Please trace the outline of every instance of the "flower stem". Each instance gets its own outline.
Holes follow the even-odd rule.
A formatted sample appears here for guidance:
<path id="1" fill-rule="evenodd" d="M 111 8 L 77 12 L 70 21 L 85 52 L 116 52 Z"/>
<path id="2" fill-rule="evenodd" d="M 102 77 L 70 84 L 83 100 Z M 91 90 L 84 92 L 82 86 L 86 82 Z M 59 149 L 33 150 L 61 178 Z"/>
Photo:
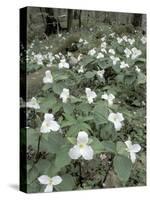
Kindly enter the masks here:
<path id="1" fill-rule="evenodd" d="M 84 188 L 83 187 L 82 180 L 83 180 L 82 173 L 82 161 L 80 159 L 78 163 L 79 163 L 79 179 L 80 187 Z"/>

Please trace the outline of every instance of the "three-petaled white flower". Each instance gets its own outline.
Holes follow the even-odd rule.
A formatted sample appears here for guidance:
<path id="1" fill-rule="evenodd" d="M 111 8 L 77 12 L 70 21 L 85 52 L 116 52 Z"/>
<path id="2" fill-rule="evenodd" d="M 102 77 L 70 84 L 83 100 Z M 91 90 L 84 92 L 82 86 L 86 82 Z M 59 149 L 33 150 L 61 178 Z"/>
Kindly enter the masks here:
<path id="1" fill-rule="evenodd" d="M 103 69 L 104 70 L 99 70 L 98 69 L 97 74 L 102 80 L 104 77 L 105 70 Z"/>
<path id="2" fill-rule="evenodd" d="M 125 142 L 125 143 L 127 147 L 127 149 L 126 149 L 130 154 L 130 158 L 133 164 L 134 162 L 135 164 L 136 157 L 136 153 L 137 153 L 141 150 L 141 146 L 138 144 L 131 144 L 133 143 L 129 140 Z"/>
<path id="3" fill-rule="evenodd" d="M 44 191 L 44 192 L 48 193 L 46 192 L 52 192 L 53 190 L 53 186 L 60 184 L 62 182 L 62 178 L 59 176 L 55 176 L 51 178 L 50 177 L 46 175 L 41 175 L 43 176 L 38 177 L 38 181 L 41 183 L 39 184 L 46 185 L 46 187 Z"/>
<path id="4" fill-rule="evenodd" d="M 122 38 L 118 37 L 117 38 L 117 42 L 120 44 L 123 40 Z"/>
<path id="5" fill-rule="evenodd" d="M 101 44 L 101 48 L 104 49 L 106 49 L 107 45 L 107 43 L 106 42 L 102 42 Z"/>
<path id="6" fill-rule="evenodd" d="M 103 54 L 100 52 L 99 52 L 96 58 L 98 59 L 103 58 L 104 58 L 104 54 Z"/>
<path id="7" fill-rule="evenodd" d="M 126 48 L 125 47 L 124 53 L 125 53 L 127 58 L 129 58 L 132 53 L 130 49 Z"/>
<path id="8" fill-rule="evenodd" d="M 96 93 L 89 88 L 86 88 L 85 91 L 87 98 L 89 104 L 93 103 L 93 99 L 97 97 Z"/>
<path id="9" fill-rule="evenodd" d="M 146 37 L 144 35 L 141 39 L 141 41 L 144 45 L 146 42 Z"/>
<path id="10" fill-rule="evenodd" d="M 88 55 L 93 56 L 94 56 L 95 53 L 96 55 L 96 51 L 94 47 L 93 49 L 89 50 Z"/>
<path id="11" fill-rule="evenodd" d="M 134 37 L 133 39 L 129 38 L 128 41 L 130 45 L 134 45 L 133 44 L 135 41 Z"/>
<path id="12" fill-rule="evenodd" d="M 141 73 L 141 69 L 137 66 L 135 66 L 135 71 L 139 73 L 140 71 Z"/>
<path id="13" fill-rule="evenodd" d="M 61 59 L 59 65 L 58 64 L 59 69 L 60 69 L 64 68 L 69 69 L 69 65 L 66 61 L 66 59 Z"/>
<path id="14" fill-rule="evenodd" d="M 105 93 L 100 97 L 103 99 L 107 100 L 109 105 L 112 105 L 113 103 L 113 99 L 114 101 L 115 97 L 113 94 L 109 94 Z"/>
<path id="15" fill-rule="evenodd" d="M 81 157 L 81 156 L 86 160 L 92 160 L 93 158 L 94 152 L 91 146 L 89 145 L 88 144 L 89 140 L 88 138 L 88 134 L 86 132 L 82 131 L 81 130 L 78 134 L 77 139 L 77 144 L 73 146 L 74 147 L 69 150 L 69 155 L 71 159 L 77 159 Z"/>
<path id="16" fill-rule="evenodd" d="M 60 129 L 60 125 L 55 121 L 54 116 L 53 114 L 45 113 L 44 117 L 44 121 L 42 123 L 40 130 L 41 133 L 50 133 L 52 131 L 56 132 L 57 131 Z"/>
<path id="17" fill-rule="evenodd" d="M 120 58 L 114 56 L 110 56 L 111 60 L 112 58 L 113 64 L 114 65 L 116 65 L 119 60 L 120 62 Z"/>
<path id="18" fill-rule="evenodd" d="M 121 38 L 126 42 L 128 41 L 128 39 L 126 35 L 125 35 Z"/>
<path id="19" fill-rule="evenodd" d="M 28 102 L 27 102 L 26 106 L 29 108 L 40 109 L 40 106 L 35 97 L 31 97 L 33 98 Z"/>
<path id="20" fill-rule="evenodd" d="M 45 77 L 43 78 L 43 82 L 46 83 L 53 83 L 53 77 L 51 73 L 51 71 L 47 70 L 45 73 Z"/>
<path id="21" fill-rule="evenodd" d="M 120 67 L 121 69 L 128 68 L 129 68 L 129 65 L 123 61 L 120 63 Z"/>
<path id="22" fill-rule="evenodd" d="M 124 121 L 124 117 L 123 117 L 122 113 L 116 112 L 118 113 L 110 113 L 108 117 L 108 120 L 112 122 L 113 123 L 116 130 L 117 131 L 119 131 L 122 127 L 122 122 Z"/>
<path id="23" fill-rule="evenodd" d="M 67 103 L 67 101 L 69 97 L 69 89 L 63 88 L 63 90 L 60 95 L 60 99 L 61 98 L 63 103 Z"/>
<path id="24" fill-rule="evenodd" d="M 78 69 L 78 73 L 83 73 L 84 72 L 83 65 Z"/>
<path id="25" fill-rule="evenodd" d="M 143 52 L 135 47 L 131 49 L 132 53 L 131 59 L 133 59 L 133 60 L 140 56 L 142 53 Z"/>
<path id="26" fill-rule="evenodd" d="M 108 53 L 109 52 L 111 54 L 115 55 L 115 53 L 114 49 L 109 49 Z"/>

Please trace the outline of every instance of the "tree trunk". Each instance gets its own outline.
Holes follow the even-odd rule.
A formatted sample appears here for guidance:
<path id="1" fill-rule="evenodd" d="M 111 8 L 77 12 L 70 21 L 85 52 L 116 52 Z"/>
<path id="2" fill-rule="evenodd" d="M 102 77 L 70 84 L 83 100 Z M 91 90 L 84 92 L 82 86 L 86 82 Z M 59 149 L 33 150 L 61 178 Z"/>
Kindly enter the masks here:
<path id="1" fill-rule="evenodd" d="M 79 13 L 79 28 L 81 28 L 81 18 L 82 10 L 80 10 Z"/>
<path id="2" fill-rule="evenodd" d="M 142 14 L 133 14 L 132 25 L 135 27 L 141 27 L 142 23 Z"/>
<path id="3" fill-rule="evenodd" d="M 67 31 L 69 32 L 71 29 L 73 16 L 73 10 L 69 9 L 68 8 L 67 15 Z"/>

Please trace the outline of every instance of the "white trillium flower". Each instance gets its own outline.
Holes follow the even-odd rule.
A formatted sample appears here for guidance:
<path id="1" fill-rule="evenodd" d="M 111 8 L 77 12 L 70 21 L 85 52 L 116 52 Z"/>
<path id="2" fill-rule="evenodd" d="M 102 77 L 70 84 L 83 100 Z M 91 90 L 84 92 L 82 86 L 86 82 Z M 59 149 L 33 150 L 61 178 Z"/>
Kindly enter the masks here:
<path id="1" fill-rule="evenodd" d="M 112 56 L 109 57 L 112 59 L 113 63 L 113 65 L 116 65 L 119 60 L 120 62 L 120 58 Z"/>
<path id="2" fill-rule="evenodd" d="M 102 42 L 101 44 L 101 48 L 104 49 L 106 49 L 107 45 L 107 43 L 106 42 Z"/>
<path id="3" fill-rule="evenodd" d="M 83 45 L 87 45 L 88 43 L 88 41 L 86 40 L 84 40 Z"/>
<path id="4" fill-rule="evenodd" d="M 65 59 L 61 59 L 59 65 L 58 64 L 59 69 L 60 69 L 64 68 L 69 69 L 69 65 L 66 61 Z"/>
<path id="5" fill-rule="evenodd" d="M 101 37 L 101 41 L 104 42 L 106 38 L 106 37 L 105 35 L 102 39 Z"/>
<path id="6" fill-rule="evenodd" d="M 141 73 L 141 69 L 137 66 L 135 66 L 135 71 L 139 73 L 140 71 Z"/>
<path id="7" fill-rule="evenodd" d="M 28 102 L 27 102 L 26 106 L 29 108 L 40 109 L 40 106 L 35 97 L 31 97 L 33 98 Z"/>
<path id="8" fill-rule="evenodd" d="M 145 44 L 146 42 L 146 37 L 144 35 L 141 39 L 142 44 Z"/>
<path id="9" fill-rule="evenodd" d="M 78 62 L 79 61 L 83 58 L 83 54 L 79 54 L 77 58 Z"/>
<path id="10" fill-rule="evenodd" d="M 115 55 L 115 53 L 114 49 L 109 49 L 109 51 L 108 52 L 114 55 Z"/>
<path id="11" fill-rule="evenodd" d="M 107 53 L 107 50 L 105 48 L 101 48 L 101 52 Z"/>
<path id="12" fill-rule="evenodd" d="M 44 121 L 42 123 L 40 130 L 41 133 L 50 133 L 52 131 L 56 132 L 57 131 L 60 129 L 60 125 L 55 121 L 54 116 L 53 114 L 45 113 L 44 117 Z"/>
<path id="13" fill-rule="evenodd" d="M 126 149 L 130 154 L 130 158 L 133 164 L 134 162 L 135 164 L 136 158 L 136 153 L 137 153 L 141 150 L 141 146 L 138 144 L 131 144 L 133 143 L 129 140 L 125 142 L 125 143 L 127 147 L 127 149 Z"/>
<path id="14" fill-rule="evenodd" d="M 67 103 L 67 101 L 69 97 L 69 89 L 63 88 L 63 90 L 60 95 L 60 99 L 61 98 L 63 103 Z"/>
<path id="15" fill-rule="evenodd" d="M 99 52 L 96 58 L 98 59 L 103 58 L 104 58 L 104 54 L 103 54 L 100 52 Z"/>
<path id="16" fill-rule="evenodd" d="M 134 37 L 133 39 L 130 39 L 129 37 L 128 41 L 130 45 L 133 45 L 135 41 Z"/>
<path id="17" fill-rule="evenodd" d="M 94 56 L 95 53 L 96 55 L 96 51 L 94 47 L 93 49 L 89 50 L 88 55 L 93 56 Z"/>
<path id="18" fill-rule="evenodd" d="M 99 70 L 98 69 L 97 74 L 102 80 L 104 77 L 105 70 L 103 69 L 104 70 Z"/>
<path id="19" fill-rule="evenodd" d="M 91 146 L 89 145 L 88 144 L 89 140 L 88 135 L 86 132 L 82 131 L 81 130 L 78 134 L 77 139 L 77 144 L 73 146 L 74 147 L 69 150 L 69 155 L 71 159 L 75 159 L 75 160 L 81 157 L 81 156 L 86 160 L 92 160 L 93 158 L 94 152 Z"/>
<path id="20" fill-rule="evenodd" d="M 113 123 L 116 130 L 117 131 L 119 131 L 122 127 L 122 122 L 124 121 L 124 117 L 123 117 L 122 113 L 116 112 L 118 113 L 110 113 L 108 117 L 108 120 L 112 122 Z"/>
<path id="21" fill-rule="evenodd" d="M 126 35 L 121 38 L 126 42 L 128 41 L 128 39 Z"/>
<path id="22" fill-rule="evenodd" d="M 117 38 L 117 42 L 120 44 L 123 40 L 122 38 L 118 37 Z"/>
<path id="23" fill-rule="evenodd" d="M 115 97 L 113 94 L 109 94 L 105 93 L 100 97 L 103 99 L 107 100 L 109 105 L 112 105 L 113 103 L 113 99 L 114 101 Z"/>
<path id="24" fill-rule="evenodd" d="M 122 60 L 120 67 L 121 69 L 128 68 L 129 68 L 129 65 L 123 61 Z"/>
<path id="25" fill-rule="evenodd" d="M 82 43 L 84 41 L 81 37 L 79 40 L 79 43 Z"/>
<path id="26" fill-rule="evenodd" d="M 52 71 L 47 70 L 45 73 L 45 77 L 43 79 L 43 83 L 53 83 L 53 78 L 51 72 Z"/>
<path id="27" fill-rule="evenodd" d="M 84 72 L 83 65 L 79 68 L 78 73 L 83 73 Z"/>
<path id="28" fill-rule="evenodd" d="M 125 53 L 127 58 L 129 58 L 132 53 L 130 49 L 126 48 L 125 47 L 124 53 Z"/>
<path id="29" fill-rule="evenodd" d="M 142 53 L 143 52 L 135 47 L 131 49 L 132 53 L 132 56 L 131 57 L 133 60 L 140 56 Z"/>
<path id="30" fill-rule="evenodd" d="M 62 178 L 59 176 L 55 176 L 51 178 L 50 177 L 46 175 L 41 175 L 43 176 L 38 177 L 38 181 L 41 183 L 39 184 L 46 185 L 46 187 L 44 191 L 45 192 L 52 192 L 53 190 L 53 186 L 60 184 L 62 182 Z"/>
<path id="31" fill-rule="evenodd" d="M 89 104 L 93 103 L 93 99 L 97 97 L 96 93 L 89 88 L 86 88 L 85 91 L 87 98 Z"/>

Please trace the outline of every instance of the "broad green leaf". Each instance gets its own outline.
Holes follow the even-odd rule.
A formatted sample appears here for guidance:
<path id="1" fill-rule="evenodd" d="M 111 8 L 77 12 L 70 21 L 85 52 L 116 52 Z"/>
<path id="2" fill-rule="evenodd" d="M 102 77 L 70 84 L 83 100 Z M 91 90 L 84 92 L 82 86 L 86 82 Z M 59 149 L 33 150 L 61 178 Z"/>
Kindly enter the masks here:
<path id="1" fill-rule="evenodd" d="M 120 141 L 119 140 L 116 144 L 116 149 L 118 154 L 123 155 L 127 157 L 129 156 L 129 154 L 126 149 L 127 149 L 127 148 L 126 144 Z"/>
<path id="2" fill-rule="evenodd" d="M 54 164 L 56 168 L 60 170 L 61 168 L 67 165 L 71 162 L 71 160 L 68 154 L 70 147 L 69 145 L 66 145 L 62 146 L 56 154 L 55 164 Z"/>
<path id="3" fill-rule="evenodd" d="M 104 151 L 114 153 L 116 153 L 116 145 L 111 141 L 102 141 L 101 144 L 103 145 Z"/>
<path id="4" fill-rule="evenodd" d="M 100 102 L 97 104 L 96 105 L 93 111 L 95 123 L 98 125 L 107 123 L 108 121 L 108 109 L 105 103 L 106 102 Z"/>
<path id="5" fill-rule="evenodd" d="M 63 106 L 64 112 L 70 114 L 72 113 L 74 109 L 74 105 L 73 105 L 69 103 L 64 103 Z"/>
<path id="6" fill-rule="evenodd" d="M 53 107 L 57 102 L 56 97 L 52 94 L 49 95 L 49 96 L 41 98 L 40 101 L 40 110 L 38 110 L 45 113 L 46 111 L 47 113 L 50 108 L 52 109 Z"/>
<path id="7" fill-rule="evenodd" d="M 130 160 L 130 159 L 127 158 L 127 157 L 119 155 L 115 156 L 115 157 L 113 161 L 114 169 L 117 174 L 119 179 L 124 183 L 126 183 L 128 180 L 130 176 L 132 168 L 132 164 Z"/>
<path id="8" fill-rule="evenodd" d="M 146 77 L 144 73 L 140 72 L 139 72 L 137 76 L 137 84 L 144 84 L 146 81 Z"/>
<path id="9" fill-rule="evenodd" d="M 90 146 L 91 144 L 92 149 L 93 149 L 95 154 L 103 152 L 104 148 L 103 144 L 95 137 L 91 137 L 92 140 Z"/>
<path id="10" fill-rule="evenodd" d="M 51 153 L 56 153 L 58 152 L 60 148 L 65 142 L 64 138 L 61 135 L 61 133 L 54 133 L 50 132 L 52 133 L 47 133 L 49 134 L 47 139 L 46 140 L 43 136 L 41 139 L 40 146 L 40 151 L 45 151 Z"/>
<path id="11" fill-rule="evenodd" d="M 75 182 L 74 178 L 70 175 L 68 174 L 64 174 L 66 175 L 61 176 L 63 181 L 58 185 L 56 186 L 55 187 L 57 191 L 64 191 L 73 190 L 75 187 Z"/>
<path id="12" fill-rule="evenodd" d="M 34 149 L 37 149 L 38 144 L 39 134 L 36 130 L 31 128 L 27 128 L 26 130 L 27 136 L 27 148 L 30 144 Z"/>
<path id="13" fill-rule="evenodd" d="M 92 72 L 89 71 L 85 73 L 85 77 L 88 79 L 93 78 L 95 76 L 95 72 L 94 71 Z"/>
<path id="14" fill-rule="evenodd" d="M 66 87 L 64 82 L 60 81 L 62 82 L 53 83 L 53 87 L 51 88 L 53 88 L 53 92 L 56 94 L 60 95 L 64 87 L 65 88 Z"/>

